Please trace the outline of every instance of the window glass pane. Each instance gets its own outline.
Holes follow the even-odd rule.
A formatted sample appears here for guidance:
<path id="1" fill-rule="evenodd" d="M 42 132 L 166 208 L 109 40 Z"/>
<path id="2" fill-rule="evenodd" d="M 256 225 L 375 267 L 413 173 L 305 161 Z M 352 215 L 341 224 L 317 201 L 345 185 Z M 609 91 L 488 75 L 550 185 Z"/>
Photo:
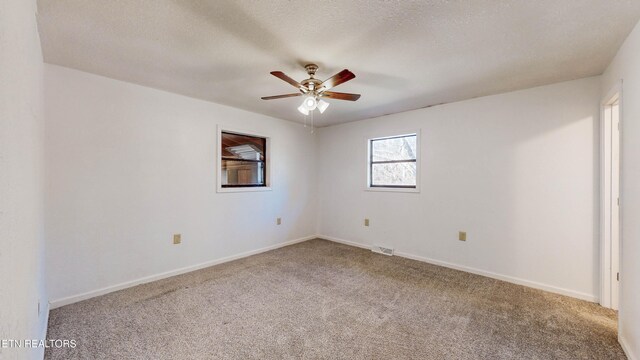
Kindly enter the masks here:
<path id="1" fill-rule="evenodd" d="M 229 159 L 264 160 L 265 147 L 266 139 L 264 138 L 235 134 L 222 132 L 222 155 L 223 159 Z"/>
<path id="2" fill-rule="evenodd" d="M 264 185 L 263 170 L 264 165 L 263 162 L 238 161 L 230 160 L 226 160 L 222 159 L 222 186 L 257 186 Z"/>
<path id="3" fill-rule="evenodd" d="M 407 160 L 416 159 L 416 134 L 402 137 L 385 139 L 372 140 L 371 143 L 372 159 L 374 162 L 379 161 Z"/>
<path id="4" fill-rule="evenodd" d="M 222 187 L 260 186 L 266 186 L 265 178 L 266 172 L 265 166 L 266 162 L 266 138 L 223 132 L 221 134 L 221 183 Z"/>
<path id="5" fill-rule="evenodd" d="M 371 186 L 416 186 L 416 162 L 400 162 L 398 163 L 394 163 L 372 164 L 371 173 Z"/>

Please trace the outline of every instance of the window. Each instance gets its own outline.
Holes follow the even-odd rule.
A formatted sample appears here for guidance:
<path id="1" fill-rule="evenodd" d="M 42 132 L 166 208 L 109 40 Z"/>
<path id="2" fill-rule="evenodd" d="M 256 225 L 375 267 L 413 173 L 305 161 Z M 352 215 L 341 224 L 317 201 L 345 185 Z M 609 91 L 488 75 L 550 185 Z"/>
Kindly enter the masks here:
<path id="1" fill-rule="evenodd" d="M 384 188 L 417 189 L 417 160 L 418 138 L 416 133 L 412 134 L 390 137 L 369 139 L 369 180 L 368 184 L 370 188 Z"/>
<path id="2" fill-rule="evenodd" d="M 220 142 L 221 165 L 220 180 L 222 188 L 263 187 L 267 187 L 267 154 L 266 150 L 267 146 L 267 139 L 263 137 L 254 136 L 221 131 Z"/>

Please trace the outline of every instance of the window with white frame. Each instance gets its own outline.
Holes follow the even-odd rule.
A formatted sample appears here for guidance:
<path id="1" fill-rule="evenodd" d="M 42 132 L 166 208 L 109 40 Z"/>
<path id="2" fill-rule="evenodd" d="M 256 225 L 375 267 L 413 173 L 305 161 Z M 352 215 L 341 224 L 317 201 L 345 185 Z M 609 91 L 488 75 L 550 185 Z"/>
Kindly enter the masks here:
<path id="1" fill-rule="evenodd" d="M 416 189 L 417 185 L 417 165 L 418 137 L 416 133 L 390 137 L 369 139 L 368 180 L 368 186 L 371 188 L 383 188 Z"/>

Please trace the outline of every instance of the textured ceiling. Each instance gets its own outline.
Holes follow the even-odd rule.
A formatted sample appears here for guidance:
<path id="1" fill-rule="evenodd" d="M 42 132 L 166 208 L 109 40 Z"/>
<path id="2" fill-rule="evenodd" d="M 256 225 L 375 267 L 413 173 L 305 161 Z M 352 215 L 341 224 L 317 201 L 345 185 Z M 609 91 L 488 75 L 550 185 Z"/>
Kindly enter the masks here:
<path id="1" fill-rule="evenodd" d="M 40 0 L 38 17 L 45 62 L 56 64 L 293 121 L 303 121 L 303 116 L 296 111 L 300 98 L 264 101 L 259 97 L 294 92 L 294 88 L 268 73 L 279 69 L 298 81 L 307 77 L 302 65 L 311 61 L 319 65 L 318 78 L 325 79 L 346 67 L 355 73 L 357 78 L 332 90 L 363 94 L 357 103 L 329 99 L 331 106 L 324 114 L 314 116 L 316 125 L 321 126 L 350 121 L 534 86 L 601 74 L 640 16 L 640 0 L 573 0 L 361 1 L 269 1 L 247 0 L 226 1 L 144 0 Z"/>

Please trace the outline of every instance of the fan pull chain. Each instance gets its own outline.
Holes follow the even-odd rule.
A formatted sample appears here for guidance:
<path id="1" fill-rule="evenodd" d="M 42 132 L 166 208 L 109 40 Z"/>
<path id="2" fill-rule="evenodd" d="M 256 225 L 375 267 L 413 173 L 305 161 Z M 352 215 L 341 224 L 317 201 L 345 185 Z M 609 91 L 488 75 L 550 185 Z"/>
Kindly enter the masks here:
<path id="1" fill-rule="evenodd" d="M 310 122 L 311 128 L 311 133 L 313 134 L 315 130 L 314 125 L 314 114 L 315 110 L 310 112 L 311 118 L 311 124 Z"/>

